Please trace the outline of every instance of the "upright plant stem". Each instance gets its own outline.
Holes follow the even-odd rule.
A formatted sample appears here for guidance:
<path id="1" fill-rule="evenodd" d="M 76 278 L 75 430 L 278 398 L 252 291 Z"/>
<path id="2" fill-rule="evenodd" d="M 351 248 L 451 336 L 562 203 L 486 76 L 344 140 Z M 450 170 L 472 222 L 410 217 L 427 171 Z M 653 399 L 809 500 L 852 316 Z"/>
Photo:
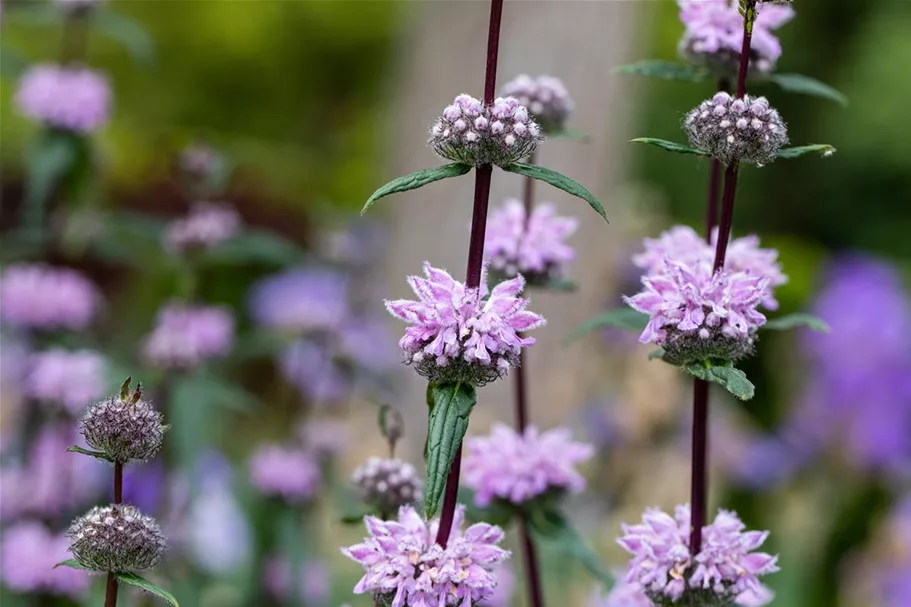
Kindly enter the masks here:
<path id="1" fill-rule="evenodd" d="M 483 255 L 492 171 L 492 165 L 477 167 L 466 277 L 466 288 L 475 289 L 479 287 L 483 266 Z M 503 0 L 491 0 L 484 94 L 483 102 L 486 107 L 493 104 L 496 87 L 496 77 L 500 29 L 503 6 Z M 460 444 L 448 474 L 444 497 L 436 539 L 436 543 L 445 549 L 450 535 L 457 503 L 462 453 L 462 445 Z"/>
<path id="2" fill-rule="evenodd" d="M 113 572 L 108 572 L 107 577 L 105 600 L 104 607 L 116 607 L 117 603 L 118 587 L 117 578 Z M 121 504 L 123 491 L 123 464 L 116 462 L 114 465 L 114 504 Z"/>
<path id="3" fill-rule="evenodd" d="M 718 223 L 718 213 L 720 198 L 722 167 L 721 161 L 713 158 L 711 164 L 707 206 L 706 225 L 706 240 L 711 243 L 711 235 Z M 729 88 L 729 82 L 727 78 L 720 78 L 718 84 L 718 91 L 722 91 L 727 92 Z"/>
<path id="4" fill-rule="evenodd" d="M 707 455 L 708 451 L 708 382 L 694 379 L 692 446 L 691 515 L 690 551 L 694 556 L 702 549 L 702 530 L 707 517 L 708 485 Z M 732 162 L 725 171 L 718 235 L 713 266 L 713 272 L 723 269 L 733 221 L 733 212 L 739 166 L 738 162 Z M 737 81 L 736 96 L 741 99 L 746 93 L 746 86 L 751 50 L 752 29 L 756 16 L 756 0 L 746 0 L 744 8 L 744 34 L 740 57 Z M 706 239 L 710 242 L 717 212 L 718 175 L 720 163 L 713 159 L 708 206 Z M 726 88 L 726 80 L 719 82 L 722 91 Z"/>

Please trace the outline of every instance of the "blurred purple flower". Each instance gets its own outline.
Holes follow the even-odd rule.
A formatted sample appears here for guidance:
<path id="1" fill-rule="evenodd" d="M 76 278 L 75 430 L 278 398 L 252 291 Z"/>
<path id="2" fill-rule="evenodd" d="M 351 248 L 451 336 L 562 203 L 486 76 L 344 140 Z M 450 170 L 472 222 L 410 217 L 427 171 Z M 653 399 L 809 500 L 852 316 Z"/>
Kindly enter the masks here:
<path id="1" fill-rule="evenodd" d="M 60 268 L 41 264 L 19 263 L 6 266 L 0 277 L 0 318 L 3 322 L 17 327 L 39 329 L 60 329 L 79 330 L 89 324 L 100 306 L 101 297 L 95 286 L 79 272 L 66 268 Z"/>
<path id="2" fill-rule="evenodd" d="M 39 522 L 23 521 L 5 529 L 0 542 L 0 573 L 4 586 L 17 593 L 28 594 L 48 593 L 78 598 L 89 588 L 91 579 L 86 571 L 78 570 L 67 567 L 53 568 L 57 564 L 72 557 L 68 552 L 69 540 L 63 535 L 53 535 Z"/>
<path id="3" fill-rule="evenodd" d="M 123 489 L 124 503 L 133 504 L 143 512 L 153 516 L 159 511 L 167 481 L 167 473 L 162 459 L 158 458 L 139 464 L 134 464 L 124 468 Z"/>
<path id="4" fill-rule="evenodd" d="M 265 328 L 297 335 L 309 332 L 335 330 L 346 319 L 348 312 L 348 280 L 344 274 L 328 269 L 306 267 L 291 270 L 265 278 L 253 286 L 250 297 L 250 311 L 255 322 Z"/>
<path id="5" fill-rule="evenodd" d="M 491 269 L 510 279 L 521 273 L 531 285 L 546 284 L 549 280 L 561 278 L 565 272 L 565 266 L 576 257 L 574 250 L 564 241 L 578 229 L 578 222 L 575 218 L 557 216 L 555 205 L 548 203 L 538 204 L 527 219 L 524 204 L 517 199 L 508 199 L 501 208 L 492 211 L 488 221 L 485 244 L 485 256 L 489 261 Z"/>
<path id="6" fill-rule="evenodd" d="M 521 105 L 526 107 L 534 120 L 540 125 L 543 132 L 547 134 L 558 133 L 563 129 L 564 123 L 574 108 L 574 104 L 563 82 L 557 77 L 542 75 L 535 78 L 524 73 L 503 85 L 501 92 L 506 97 L 514 97 Z"/>
<path id="7" fill-rule="evenodd" d="M 82 413 L 88 405 L 104 396 L 106 391 L 106 360 L 100 353 L 89 350 L 69 351 L 57 348 L 32 354 L 29 358 L 28 369 L 25 379 L 24 394 L 29 398 L 61 405 L 72 414 L 77 415 Z"/>
<path id="8" fill-rule="evenodd" d="M 754 551 L 762 545 L 769 532 L 745 531 L 745 526 L 734 512 L 720 510 L 713 522 L 703 528 L 703 547 L 695 557 L 691 557 L 689 549 L 690 519 L 690 505 L 677 506 L 674 517 L 656 509 L 647 509 L 641 523 L 634 525 L 623 525 L 623 536 L 618 539 L 618 544 L 634 556 L 629 564 L 626 582 L 639 584 L 654 602 L 678 601 L 687 595 L 703 595 L 707 593 L 722 600 L 733 600 L 748 591 L 757 595 L 764 589 L 758 577 L 778 571 L 776 564 L 777 557 Z"/>
<path id="9" fill-rule="evenodd" d="M 254 544 L 253 531 L 244 511 L 231 489 L 229 478 L 219 478 L 217 474 L 211 478 L 203 481 L 190 506 L 184 522 L 185 526 L 181 534 L 193 562 L 204 571 L 216 576 L 227 576 L 237 574 L 249 564 Z"/>
<path id="10" fill-rule="evenodd" d="M 624 581 L 622 572 L 616 575 L 616 582 L 609 592 L 605 595 L 600 587 L 595 590 L 588 604 L 588 607 L 653 607 L 653 603 L 646 595 L 638 584 Z"/>
<path id="11" fill-rule="evenodd" d="M 374 265 L 382 253 L 388 239 L 388 233 L 384 226 L 375 221 L 361 218 L 352 221 L 342 229 L 333 230 L 321 235 L 318 247 L 322 257 L 332 262 L 359 269 Z"/>
<path id="12" fill-rule="evenodd" d="M 238 213 L 232 208 L 225 205 L 208 202 L 196 202 L 191 208 L 187 216 L 173 220 L 166 228 L 163 236 L 165 248 L 170 252 L 181 253 L 194 249 L 204 249 L 214 247 L 234 237 L 239 231 L 241 227 L 241 219 Z"/>
<path id="13" fill-rule="evenodd" d="M 516 581 L 515 575 L 512 569 L 506 562 L 502 562 L 494 568 L 493 572 L 496 579 L 497 583 L 491 595 L 478 603 L 478 607 L 508 607 L 512 604 L 515 593 Z"/>
<path id="14" fill-rule="evenodd" d="M 308 401 L 318 405 L 323 405 L 336 402 L 344 398 L 352 391 L 352 379 L 346 374 L 333 357 L 328 347 L 312 341 L 302 339 L 296 341 L 282 353 L 279 364 L 283 376 L 287 382 L 296 387 Z"/>
<path id="15" fill-rule="evenodd" d="M 498 498 L 517 504 L 522 504 L 548 492 L 581 492 L 585 487 L 585 479 L 576 471 L 575 466 L 593 456 L 594 448 L 590 445 L 572 441 L 569 429 L 559 428 L 540 433 L 534 426 L 527 427 L 522 435 L 510 427 L 499 423 L 494 425 L 490 436 L 468 438 L 465 445 L 466 451 L 462 467 L 463 483 L 475 492 L 475 503 L 480 507 L 485 507 Z"/>
<path id="16" fill-rule="evenodd" d="M 365 524 L 370 535 L 365 541 L 342 550 L 344 554 L 362 566 L 366 572 L 354 589 L 354 594 L 370 594 L 380 597 L 392 607 L 420 606 L 425 607 L 463 607 L 481 602 L 493 594 L 497 581 L 494 571 L 498 565 L 509 557 L 510 553 L 497 546 L 504 536 L 503 529 L 484 523 L 476 523 L 462 532 L 461 527 L 464 520 L 464 507 L 457 508 L 447 548 L 443 549 L 434 541 L 439 523 L 438 518 L 428 523 L 410 506 L 400 508 L 397 521 L 384 521 L 371 516 L 365 517 Z"/>
<path id="17" fill-rule="evenodd" d="M 827 283 L 817 297 L 811 311 L 831 326 L 830 333 L 805 333 L 801 343 L 810 363 L 809 381 L 799 405 L 783 429 L 783 435 L 795 452 L 808 455 L 825 446 L 837 446 L 857 466 L 868 469 L 900 470 L 911 463 L 911 345 L 906 336 L 911 334 L 911 302 L 895 269 L 886 263 L 863 257 L 851 257 L 838 260 L 832 266 Z"/>
<path id="18" fill-rule="evenodd" d="M 319 467 L 311 455 L 302 449 L 284 447 L 270 444 L 260 447 L 252 456 L 250 462 L 250 478 L 253 485 L 266 496 L 279 497 L 290 503 L 301 503 L 309 501 L 317 491 L 321 483 L 321 475 Z"/>
<path id="19" fill-rule="evenodd" d="M 302 563 L 296 573 L 292 573 L 292 563 L 286 558 L 277 556 L 272 558 L 267 562 L 264 575 L 265 585 L 273 596 L 283 602 L 294 604 L 301 603 L 309 607 L 322 607 L 326 605 L 331 595 L 331 571 L 325 564 L 319 561 L 312 560 Z M 296 591 L 292 586 L 295 581 L 299 587 Z"/>
<path id="20" fill-rule="evenodd" d="M 350 443 L 351 438 L 347 423 L 341 419 L 323 418 L 307 418 L 299 425 L 298 436 L 305 449 L 320 457 L 329 457 L 337 455 L 345 451 Z"/>
<path id="21" fill-rule="evenodd" d="M 199 306 L 175 302 L 170 302 L 158 312 L 155 329 L 144 339 L 142 346 L 142 354 L 149 363 L 161 368 L 170 369 L 186 369 L 194 367 L 207 359 L 222 357 L 228 354 L 233 345 L 234 335 L 234 320 L 229 310 L 223 307 Z"/>
<path id="22" fill-rule="evenodd" d="M 349 361 L 359 370 L 368 373 L 378 375 L 388 373 L 397 368 L 399 361 L 398 353 L 394 345 L 394 335 L 386 321 L 388 317 L 382 318 L 372 316 L 366 317 L 349 317 L 339 329 L 338 340 L 338 351 L 340 356 Z"/>
<path id="23" fill-rule="evenodd" d="M 39 120 L 50 126 L 86 134 L 98 129 L 108 121 L 111 108 L 111 93 L 107 78 L 100 73 L 89 69 L 65 67 L 49 64 L 40 64 L 32 67 L 21 77 L 16 95 L 16 104 L 23 115 Z"/>
<path id="24" fill-rule="evenodd" d="M 486 279 L 483 275 L 480 290 L 468 289 L 444 270 L 434 268 L 426 261 L 424 267 L 425 278 L 410 276 L 408 282 L 420 300 L 386 300 L 387 310 L 394 316 L 410 324 L 399 344 L 408 362 L 414 365 L 418 373 L 432 381 L 464 381 L 479 385 L 495 380 L 517 365 L 521 349 L 535 344 L 534 338 L 522 336 L 522 332 L 545 325 L 543 317 L 526 310 L 528 300 L 519 297 L 525 283 L 521 276 L 498 284 L 488 295 Z"/>

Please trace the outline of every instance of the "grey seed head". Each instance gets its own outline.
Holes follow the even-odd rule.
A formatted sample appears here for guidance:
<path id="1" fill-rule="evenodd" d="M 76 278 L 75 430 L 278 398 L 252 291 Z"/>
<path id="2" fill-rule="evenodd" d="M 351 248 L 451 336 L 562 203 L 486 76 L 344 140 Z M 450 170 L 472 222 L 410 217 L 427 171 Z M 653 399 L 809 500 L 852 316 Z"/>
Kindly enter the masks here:
<path id="1" fill-rule="evenodd" d="M 81 432 L 90 446 L 107 454 L 113 461 L 123 464 L 133 461 L 145 461 L 155 456 L 161 448 L 164 434 L 169 427 L 162 424 L 162 415 L 147 401 L 127 395 L 125 399 L 117 396 L 90 405 L 80 420 L 79 424 Z"/>
<path id="2" fill-rule="evenodd" d="M 422 499 L 422 483 L 415 468 L 410 464 L 397 459 L 383 459 L 376 457 L 372 457 L 354 472 L 351 479 L 362 501 L 385 512 L 394 513 L 399 507 Z"/>
<path id="3" fill-rule="evenodd" d="M 133 505 L 111 505 L 102 507 L 96 506 L 73 522 L 66 533 L 71 543 L 69 550 L 81 565 L 92 570 L 102 572 L 121 572 L 141 570 L 156 566 L 167 547 L 167 542 L 158 525 L 152 517 L 143 514 Z"/>

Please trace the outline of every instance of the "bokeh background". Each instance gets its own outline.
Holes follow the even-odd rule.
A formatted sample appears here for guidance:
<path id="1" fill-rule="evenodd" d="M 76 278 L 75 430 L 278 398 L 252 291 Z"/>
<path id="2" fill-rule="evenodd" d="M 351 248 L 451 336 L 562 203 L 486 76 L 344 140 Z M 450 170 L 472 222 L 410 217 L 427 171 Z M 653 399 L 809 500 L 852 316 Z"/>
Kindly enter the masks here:
<path id="1" fill-rule="evenodd" d="M 189 606 L 369 605 L 350 591 L 360 572 L 337 551 L 363 536 L 361 527 L 342 523 L 354 508 L 346 481 L 357 464 L 389 450 L 375 425 L 380 404 L 390 404 L 403 414 L 406 432 L 395 453 L 420 468 L 426 415 L 422 381 L 397 361 L 398 323 L 386 318 L 380 300 L 408 295 L 404 278 L 427 260 L 460 273 L 466 254 L 472 180 L 451 180 L 383 201 L 364 219 L 356 213 L 372 190 L 390 178 L 437 162 L 424 144 L 426 127 L 457 92 L 480 93 L 488 4 L 476 2 L 106 0 L 80 49 L 85 63 L 108 74 L 113 92 L 112 120 L 89 138 L 79 176 L 53 188 L 38 231 L 23 230 L 30 176 L 39 164 L 43 128 L 20 114 L 13 97 L 23 68 L 75 51 L 63 44 L 64 12 L 52 2 L 3 0 L 0 127 L 3 275 L 25 263 L 73 267 L 96 285 L 104 304 L 90 325 L 77 331 L 28 331 L 7 322 L 2 326 L 0 438 L 0 599 L 5 607 L 99 605 L 100 579 L 47 573 L 49 555 L 65 559 L 59 535 L 72 517 L 107 498 L 107 467 L 66 452 L 80 400 L 100 399 L 132 374 L 173 425 L 160 459 L 127 472 L 126 493 L 162 523 L 174 547 L 152 577 Z M 751 528 L 769 529 L 783 571 L 768 578 L 780 607 L 897 607 L 911 605 L 911 308 L 906 287 L 911 270 L 911 124 L 906 117 L 911 90 L 911 3 L 898 0 L 799 0 L 796 19 L 780 30 L 784 52 L 778 71 L 808 74 L 845 93 L 849 106 L 760 86 L 788 122 L 792 143 L 833 143 L 839 150 L 833 158 L 808 157 L 743 172 L 734 233 L 758 233 L 764 245 L 777 247 L 790 282 L 777 290 L 782 312 L 814 311 L 832 326 L 830 335 L 785 332 L 768 336 L 744 369 L 757 386 L 757 398 L 742 404 L 713 392 L 712 505 L 736 509 Z M 710 85 L 657 81 L 612 74 L 613 66 L 642 58 L 674 59 L 681 30 L 675 2 L 508 1 L 501 44 L 500 83 L 522 72 L 562 77 L 577 105 L 569 126 L 591 136 L 587 143 L 562 139 L 546 143 L 538 160 L 585 183 L 605 204 L 612 224 L 600 225 L 578 201 L 542 187 L 539 195 L 583 219 L 571 274 L 581 287 L 573 294 L 533 295 L 533 306 L 550 320 L 530 354 L 533 419 L 543 427 L 566 425 L 599 448 L 586 470 L 590 489 L 570 502 L 572 519 L 609 568 L 624 566 L 624 556 L 614 542 L 621 521 L 635 521 L 646 505 L 668 507 L 688 499 L 688 381 L 672 369 L 650 361 L 631 335 L 611 331 L 564 345 L 569 330 L 636 289 L 638 278 L 628 259 L 642 239 L 679 222 L 701 226 L 708 163 L 626 144 L 635 135 L 681 140 L 681 115 L 713 92 Z M 168 301 L 186 298 L 231 313 L 233 338 L 213 355 L 175 369 L 173 358 L 149 355 L 147 344 Z M 203 254 L 177 255 L 163 244 L 168 227 L 202 199 L 231 205 L 242 219 L 237 236 Z M 547 594 L 552 604 L 586 605 L 597 581 L 556 547 L 544 549 Z M 471 433 L 511 416 L 508 381 L 482 391 Z M 84 368 L 40 357 L 53 348 L 96 353 Z M 310 336 L 306 314 L 339 315 L 338 331 Z M 517 177 L 496 174 L 492 204 L 521 192 Z M 36 302 L 63 297 L 62 287 L 35 293 Z M 273 320 L 301 314 L 291 334 Z M 125 605 L 152 604 L 148 596 L 126 593 Z M 281 482 L 258 471 L 267 455 Z M 194 157 L 209 171 L 202 182 L 192 170 Z"/>

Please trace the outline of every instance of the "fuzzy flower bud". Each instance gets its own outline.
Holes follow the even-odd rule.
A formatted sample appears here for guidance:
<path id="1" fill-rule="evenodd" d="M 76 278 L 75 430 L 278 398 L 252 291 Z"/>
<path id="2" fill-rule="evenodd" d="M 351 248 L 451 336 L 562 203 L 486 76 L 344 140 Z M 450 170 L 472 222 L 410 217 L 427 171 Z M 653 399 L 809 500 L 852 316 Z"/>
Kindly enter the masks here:
<path id="1" fill-rule="evenodd" d="M 518 297 L 525 285 L 522 276 L 498 284 L 489 294 L 484 276 L 479 289 L 468 289 L 445 271 L 424 263 L 425 278 L 412 276 L 407 279 L 420 301 L 400 300 L 386 301 L 387 310 L 394 316 L 410 324 L 399 344 L 405 354 L 407 363 L 414 365 L 418 373 L 433 382 L 449 382 L 462 381 L 480 386 L 501 377 L 518 364 L 520 349 L 532 345 L 536 340 L 519 334 L 546 324 L 542 317 L 525 309 L 529 301 Z"/>
<path id="2" fill-rule="evenodd" d="M 560 132 L 563 128 L 567 118 L 574 108 L 574 103 L 563 83 L 559 78 L 544 75 L 534 78 L 526 74 L 522 74 L 505 84 L 502 89 L 504 96 L 515 98 L 523 106 L 527 107 L 531 115 L 540 126 L 543 132 L 547 134 Z"/>
<path id="3" fill-rule="evenodd" d="M 518 199 L 509 199 L 502 207 L 492 212 L 488 220 L 485 243 L 485 256 L 489 261 L 491 270 L 508 278 L 513 278 L 519 274 L 525 277 L 529 285 L 543 285 L 564 275 L 566 264 L 576 257 L 573 249 L 564 241 L 577 230 L 578 222 L 575 218 L 557 216 L 555 207 L 547 202 L 535 206 L 530 218 L 526 216 L 524 205 Z"/>
<path id="4" fill-rule="evenodd" d="M 521 160 L 533 153 L 542 138 L 540 128 L 529 116 L 529 112 L 512 97 L 498 98 L 492 106 L 484 107 L 479 100 L 465 94 L 457 96 L 452 105 L 446 107 L 442 115 L 432 126 L 428 142 L 437 154 L 452 161 L 478 166 L 493 164 L 501 166 Z"/>
<path id="5" fill-rule="evenodd" d="M 166 227 L 164 234 L 164 245 L 167 250 L 176 253 L 182 253 L 194 249 L 205 249 L 214 247 L 228 240 L 237 234 L 241 225 L 241 218 L 235 210 L 227 206 L 206 202 L 196 202 L 187 216 L 173 221 Z"/>
<path id="6" fill-rule="evenodd" d="M 700 552 L 692 557 L 689 550 L 690 516 L 690 505 L 677 506 L 674 517 L 656 509 L 647 509 L 640 524 L 623 526 L 623 535 L 617 543 L 632 555 L 625 582 L 639 585 L 655 605 L 681 604 L 696 607 L 725 607 L 743 599 L 762 596 L 766 592 L 758 577 L 780 570 L 776 565 L 777 557 L 755 551 L 766 541 L 769 532 L 745 531 L 746 527 L 733 512 L 720 510 L 712 523 L 703 527 L 703 544 Z"/>
<path id="7" fill-rule="evenodd" d="M 113 504 L 105 507 L 95 507 L 72 523 L 66 534 L 71 542 L 70 551 L 81 565 L 91 570 L 102 572 L 123 572 L 147 569 L 156 565 L 167 548 L 167 542 L 158 525 L 152 517 L 143 514 L 132 505 Z"/>
<path id="8" fill-rule="evenodd" d="M 420 501 L 423 497 L 421 481 L 414 467 L 410 464 L 397 459 L 383 459 L 376 457 L 370 457 L 365 464 L 356 469 L 352 477 L 352 482 L 355 486 L 362 501 L 376 507 L 382 512 L 395 512 L 401 506 Z"/>
<path id="9" fill-rule="evenodd" d="M 106 77 L 92 70 L 44 64 L 33 67 L 27 71 L 20 81 L 16 97 L 16 102 L 22 114 L 45 123 L 49 126 L 85 134 L 92 132 L 107 123 L 110 111 L 111 95 Z"/>
<path id="10" fill-rule="evenodd" d="M 634 309 L 650 316 L 649 323 L 639 338 L 641 343 L 655 343 L 664 349 L 664 360 L 672 364 L 685 365 L 712 359 L 734 361 L 752 353 L 757 329 L 767 320 L 757 309 L 761 302 L 769 297 L 769 277 L 722 270 L 713 274 L 709 263 L 699 263 L 691 266 L 666 260 L 664 273 L 643 276 L 642 280 L 645 290 L 632 297 L 624 297 L 624 301 Z"/>
<path id="11" fill-rule="evenodd" d="M 683 125 L 692 145 L 708 152 L 723 163 L 744 162 L 761 166 L 775 160 L 777 152 L 788 143 L 787 127 L 775 109 L 771 108 L 766 98 L 746 95 L 740 100 L 724 92 L 719 92 L 710 100 L 705 101 L 686 115 Z"/>
<path id="12" fill-rule="evenodd" d="M 162 446 L 164 434 L 169 427 L 162 424 L 162 414 L 153 408 L 151 403 L 141 399 L 141 393 L 138 389 L 131 393 L 126 392 L 90 405 L 79 422 L 80 430 L 89 446 L 105 453 L 114 461 L 123 464 L 133 461 L 146 461 L 155 456 Z"/>

